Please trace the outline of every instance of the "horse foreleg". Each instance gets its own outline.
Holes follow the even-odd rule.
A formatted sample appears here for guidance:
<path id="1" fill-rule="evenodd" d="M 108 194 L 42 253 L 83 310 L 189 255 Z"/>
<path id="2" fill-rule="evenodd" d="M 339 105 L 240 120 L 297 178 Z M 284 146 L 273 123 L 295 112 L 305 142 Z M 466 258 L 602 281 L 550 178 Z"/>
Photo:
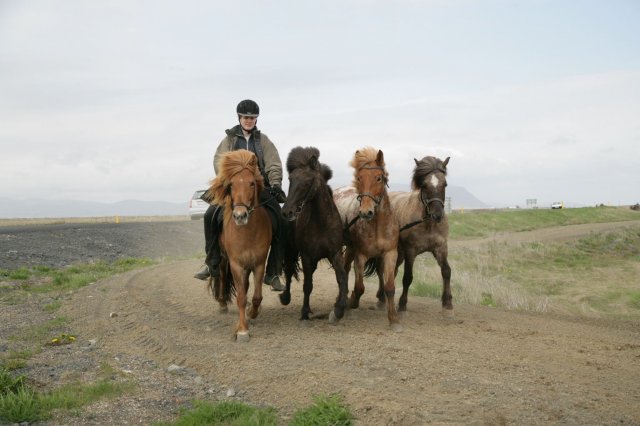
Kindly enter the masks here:
<path id="1" fill-rule="evenodd" d="M 310 320 L 310 314 L 312 313 L 310 307 L 310 296 L 313 290 L 313 274 L 317 267 L 317 261 L 308 257 L 303 255 L 302 259 L 304 279 L 303 286 L 304 297 L 302 310 L 301 311 L 301 320 Z"/>
<path id="2" fill-rule="evenodd" d="M 434 252 L 434 256 L 439 266 L 440 266 L 443 283 L 442 302 L 442 313 L 445 318 L 453 318 L 454 314 L 451 289 L 450 285 L 451 269 L 447 259 L 447 249 Z"/>
<path id="3" fill-rule="evenodd" d="M 351 294 L 349 301 L 349 308 L 355 309 L 359 307 L 359 302 L 360 298 L 364 292 L 364 267 L 367 260 L 365 256 L 361 254 L 357 254 L 354 259 L 354 272 L 355 276 L 354 283 L 354 288 Z"/>
<path id="4" fill-rule="evenodd" d="M 330 323 L 335 323 L 343 317 L 347 305 L 348 283 L 348 275 L 345 270 L 341 252 L 339 250 L 330 260 L 334 270 L 339 289 L 339 292 L 335 302 L 333 314 L 335 318 L 330 318 Z"/>
<path id="5" fill-rule="evenodd" d="M 245 277 L 245 272 L 242 267 L 235 263 L 231 263 L 231 272 L 234 280 L 234 284 L 236 291 L 236 301 L 239 313 L 239 319 L 234 333 L 238 341 L 249 341 L 249 335 L 248 322 L 246 316 L 246 305 L 247 301 Z"/>
<path id="6" fill-rule="evenodd" d="M 262 282 L 264 278 L 265 270 L 265 265 L 266 264 L 262 263 L 253 269 L 254 289 L 252 300 L 251 308 L 248 316 L 252 319 L 255 319 L 258 315 L 260 306 L 263 298 L 262 293 Z M 249 281 L 247 279 L 247 286 Z"/>
<path id="7" fill-rule="evenodd" d="M 379 283 L 379 287 L 376 296 L 378 300 L 378 309 L 382 309 L 385 307 L 385 303 L 386 297 L 384 291 L 384 278 L 381 272 L 381 267 L 383 261 L 381 258 L 378 265 L 377 272 Z M 404 257 L 399 246 L 398 248 L 398 253 L 395 267 L 394 268 L 394 280 L 398 273 L 399 267 L 404 261 Z"/>
<path id="8" fill-rule="evenodd" d="M 394 249 L 385 253 L 383 257 L 383 273 L 385 285 L 385 293 L 387 305 L 387 310 L 389 323 L 392 330 L 398 332 L 402 330 L 397 312 L 395 306 L 395 278 L 394 273 L 397 257 L 397 250 Z"/>
<path id="9" fill-rule="evenodd" d="M 408 293 L 409 289 L 413 279 L 413 270 L 414 262 L 416 257 L 414 253 L 410 253 L 405 259 L 404 266 L 404 270 L 402 282 L 403 286 L 403 290 L 401 295 L 399 299 L 398 310 L 401 311 L 407 311 Z"/>

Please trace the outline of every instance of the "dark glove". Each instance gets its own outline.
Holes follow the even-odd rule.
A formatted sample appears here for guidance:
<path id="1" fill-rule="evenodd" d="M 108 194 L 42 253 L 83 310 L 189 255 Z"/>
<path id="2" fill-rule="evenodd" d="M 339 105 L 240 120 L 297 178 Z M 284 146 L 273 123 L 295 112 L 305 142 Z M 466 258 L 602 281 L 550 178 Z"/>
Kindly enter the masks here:
<path id="1" fill-rule="evenodd" d="M 278 203 L 285 203 L 286 201 L 286 196 L 280 185 L 272 185 L 270 189 L 270 193 L 274 196 Z"/>

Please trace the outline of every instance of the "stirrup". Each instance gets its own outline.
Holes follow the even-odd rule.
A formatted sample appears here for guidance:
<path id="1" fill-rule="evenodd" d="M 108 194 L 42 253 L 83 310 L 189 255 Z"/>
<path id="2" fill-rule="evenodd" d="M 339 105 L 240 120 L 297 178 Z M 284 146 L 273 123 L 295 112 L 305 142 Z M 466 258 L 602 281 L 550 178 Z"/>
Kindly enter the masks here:
<path id="1" fill-rule="evenodd" d="M 267 277 L 266 274 L 263 283 L 264 281 L 264 284 L 271 286 L 272 290 L 275 291 L 282 291 L 286 288 L 285 287 L 281 282 L 278 275 L 275 275 L 271 277 Z"/>

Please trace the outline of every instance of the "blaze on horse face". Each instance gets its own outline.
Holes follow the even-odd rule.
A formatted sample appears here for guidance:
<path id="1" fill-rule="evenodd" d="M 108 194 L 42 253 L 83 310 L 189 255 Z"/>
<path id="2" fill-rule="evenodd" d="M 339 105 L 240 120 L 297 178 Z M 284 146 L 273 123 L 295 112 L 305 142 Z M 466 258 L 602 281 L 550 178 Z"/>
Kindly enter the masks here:
<path id="1" fill-rule="evenodd" d="M 416 171 L 429 167 L 432 168 L 422 178 L 419 186 L 420 194 L 420 199 L 425 209 L 425 217 L 429 217 L 437 223 L 441 222 L 445 215 L 444 209 L 445 205 L 445 196 L 447 183 L 446 178 L 446 167 L 451 157 L 447 157 L 444 161 L 439 160 L 434 157 L 426 157 L 419 161 L 415 159 L 416 167 Z M 437 163 L 433 164 L 434 160 Z"/>
<path id="2" fill-rule="evenodd" d="M 231 177 L 228 189 L 231 197 L 232 217 L 237 226 L 247 225 L 251 213 L 257 207 L 258 195 L 256 180 L 253 173 L 248 169 L 244 169 Z"/>
<path id="3" fill-rule="evenodd" d="M 357 169 L 355 177 L 356 183 L 356 188 L 358 192 L 358 199 L 360 203 L 358 214 L 361 219 L 370 220 L 374 217 L 376 208 L 380 203 L 383 197 L 387 183 L 387 175 L 384 166 L 385 166 L 383 153 L 380 149 L 377 154 L 375 162 L 372 164 L 367 163 L 361 166 Z"/>

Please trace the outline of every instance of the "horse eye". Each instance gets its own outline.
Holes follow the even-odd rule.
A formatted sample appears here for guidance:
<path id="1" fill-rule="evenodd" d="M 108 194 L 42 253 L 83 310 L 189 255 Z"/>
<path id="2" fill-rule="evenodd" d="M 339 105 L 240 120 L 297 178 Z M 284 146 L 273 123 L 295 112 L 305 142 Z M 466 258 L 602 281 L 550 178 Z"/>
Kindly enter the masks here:
<path id="1" fill-rule="evenodd" d="M 382 177 L 381 176 L 377 176 L 376 178 L 377 182 L 381 182 L 382 181 Z"/>

